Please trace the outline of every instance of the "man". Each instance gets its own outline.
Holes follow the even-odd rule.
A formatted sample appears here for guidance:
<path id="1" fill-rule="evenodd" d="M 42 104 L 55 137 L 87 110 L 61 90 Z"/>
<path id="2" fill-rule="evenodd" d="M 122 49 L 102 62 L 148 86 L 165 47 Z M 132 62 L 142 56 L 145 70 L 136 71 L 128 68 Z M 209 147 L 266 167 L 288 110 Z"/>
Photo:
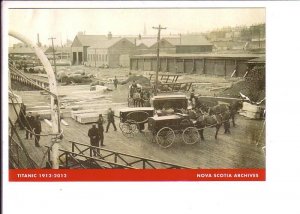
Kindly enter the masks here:
<path id="1" fill-rule="evenodd" d="M 99 118 L 97 122 L 98 126 L 99 135 L 100 145 L 103 146 L 104 146 L 104 128 L 103 126 L 104 122 L 105 122 L 103 117 L 102 114 L 99 114 Z"/>
<path id="2" fill-rule="evenodd" d="M 30 111 L 26 117 L 25 127 L 26 129 L 26 138 L 27 140 L 29 136 L 31 140 L 33 135 L 33 130 L 32 130 L 34 126 L 35 119 L 31 112 Z"/>
<path id="3" fill-rule="evenodd" d="M 114 86 L 116 90 L 117 89 L 118 81 L 115 75 L 115 78 L 113 82 L 114 82 Z"/>
<path id="4" fill-rule="evenodd" d="M 136 81 L 135 83 L 135 79 L 130 87 L 130 97 L 132 98 L 134 93 L 136 92 L 138 87 Z"/>
<path id="5" fill-rule="evenodd" d="M 110 124 L 112 123 L 114 127 L 114 130 L 117 131 L 117 130 L 114 120 L 114 111 L 110 108 L 109 107 L 107 115 L 107 119 L 108 123 L 106 128 L 106 132 L 107 134 Z"/>
<path id="6" fill-rule="evenodd" d="M 25 116 L 26 118 L 26 107 L 22 102 L 20 109 L 19 117 L 18 118 L 18 122 L 21 130 L 24 130 L 26 122 Z"/>
<path id="7" fill-rule="evenodd" d="M 41 123 L 40 121 L 40 117 L 41 116 L 37 115 L 35 121 L 33 129 L 35 136 L 35 145 L 36 147 L 40 147 L 39 140 L 40 142 L 40 134 L 42 131 Z"/>
<path id="8" fill-rule="evenodd" d="M 96 124 L 95 126 L 93 123 L 92 128 L 89 129 L 88 134 L 88 135 L 90 139 L 91 146 L 99 147 L 99 132 L 97 128 L 96 129 Z M 93 152 L 94 156 L 97 156 L 97 152 L 98 152 L 99 155 L 100 152 L 100 148 L 99 150 L 98 148 L 96 153 L 96 149 L 93 149 Z"/>

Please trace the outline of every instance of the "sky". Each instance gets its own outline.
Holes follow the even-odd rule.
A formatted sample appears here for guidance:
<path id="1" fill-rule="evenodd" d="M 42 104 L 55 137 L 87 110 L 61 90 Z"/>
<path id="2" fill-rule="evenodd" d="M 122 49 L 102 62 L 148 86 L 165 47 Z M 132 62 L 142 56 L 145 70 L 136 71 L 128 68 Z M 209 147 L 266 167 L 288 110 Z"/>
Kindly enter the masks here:
<path id="1" fill-rule="evenodd" d="M 265 23 L 265 8 L 240 8 L 226 9 L 222 8 L 218 9 L 214 8 L 212 9 L 9 9 L 8 16 L 8 29 L 16 31 L 26 36 L 32 40 L 37 42 L 37 34 L 39 34 L 41 44 L 50 44 L 49 37 L 55 37 L 54 45 L 59 45 L 68 39 L 72 41 L 79 31 L 83 31 L 87 34 L 94 35 L 98 34 L 105 35 L 110 32 L 114 35 L 133 35 L 144 34 L 144 28 L 145 26 L 147 35 L 156 35 L 158 31 L 151 28 L 160 24 L 168 29 L 162 31 L 162 35 L 191 33 L 194 32 L 203 32 L 227 26 L 249 26 L 253 24 Z M 10 46 L 19 41 L 9 38 Z"/>

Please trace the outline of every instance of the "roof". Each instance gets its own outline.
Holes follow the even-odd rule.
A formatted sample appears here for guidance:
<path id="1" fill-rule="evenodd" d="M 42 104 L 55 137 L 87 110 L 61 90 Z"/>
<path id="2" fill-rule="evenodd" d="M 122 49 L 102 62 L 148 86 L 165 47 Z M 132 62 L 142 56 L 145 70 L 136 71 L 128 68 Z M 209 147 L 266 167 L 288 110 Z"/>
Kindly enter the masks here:
<path id="1" fill-rule="evenodd" d="M 54 47 L 54 49 L 56 53 L 59 52 L 71 52 L 71 47 Z M 51 47 L 50 47 L 46 49 L 45 52 L 46 53 L 52 53 L 53 52 L 53 48 Z"/>
<path id="2" fill-rule="evenodd" d="M 137 46 L 141 44 L 143 44 L 148 47 L 149 47 L 153 45 L 157 42 L 157 39 L 153 38 L 143 38 L 139 40 L 139 39 L 136 40 L 136 44 Z"/>
<path id="3" fill-rule="evenodd" d="M 98 42 L 100 40 L 105 40 L 108 38 L 104 35 L 77 35 L 74 40 L 72 44 L 72 47 L 76 39 L 82 46 L 91 46 Z"/>
<path id="4" fill-rule="evenodd" d="M 192 58 L 190 59 L 197 58 L 247 58 L 251 59 L 252 58 L 256 58 L 264 56 L 264 54 L 260 54 L 242 53 L 212 53 L 186 54 L 172 54 L 162 53 L 161 52 L 160 57 L 177 58 Z M 137 55 L 130 57 L 133 58 L 150 58 L 157 57 L 157 55 L 155 54 L 145 54 L 141 55 Z"/>
<path id="5" fill-rule="evenodd" d="M 9 54 L 34 54 L 35 52 L 33 48 L 29 47 L 9 47 Z M 41 51 L 45 51 L 46 48 L 42 47 L 39 48 L 43 50 Z"/>
<path id="6" fill-rule="evenodd" d="M 158 100 L 165 100 L 180 99 L 188 99 L 186 95 L 161 95 L 159 96 L 154 96 L 152 99 L 153 101 Z"/>
<path id="7" fill-rule="evenodd" d="M 152 107 L 135 107 L 133 108 L 128 108 L 120 109 L 120 112 L 129 112 L 144 111 L 154 111 L 154 108 Z"/>
<path id="8" fill-rule="evenodd" d="M 125 40 L 123 41 L 127 41 L 131 43 L 128 39 L 124 38 L 113 38 L 109 39 L 108 41 L 108 39 L 100 41 L 91 46 L 90 48 L 94 48 L 107 49 L 111 47 L 120 41 Z"/>
<path id="9" fill-rule="evenodd" d="M 156 121 L 161 120 L 165 120 L 178 119 L 182 118 L 182 116 L 174 114 L 174 115 L 161 116 L 157 116 L 151 117 L 152 119 Z"/>
<path id="10" fill-rule="evenodd" d="M 175 46 L 178 45 L 180 45 L 180 38 L 179 37 L 177 38 L 164 38 L 161 40 L 165 40 L 171 44 Z"/>

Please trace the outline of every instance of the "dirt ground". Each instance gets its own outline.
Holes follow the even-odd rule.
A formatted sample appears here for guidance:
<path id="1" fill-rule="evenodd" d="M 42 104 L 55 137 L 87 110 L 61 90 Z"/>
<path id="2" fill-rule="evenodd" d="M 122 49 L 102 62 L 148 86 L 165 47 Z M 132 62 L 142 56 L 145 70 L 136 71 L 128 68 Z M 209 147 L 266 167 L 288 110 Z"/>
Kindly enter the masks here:
<path id="1" fill-rule="evenodd" d="M 265 140 L 264 121 L 258 120 L 251 120 L 237 114 L 237 127 L 231 129 L 231 134 L 224 134 L 224 129 L 220 128 L 219 137 L 216 141 L 214 137 L 215 128 L 210 128 L 204 131 L 204 135 L 206 139 L 193 145 L 186 145 L 182 140 L 180 134 L 176 137 L 176 141 L 171 147 L 166 149 L 162 148 L 157 144 L 146 140 L 145 136 L 139 133 L 132 138 L 128 138 L 123 135 L 118 126 L 120 121 L 116 117 L 117 132 L 113 131 L 112 126 L 105 136 L 105 149 L 110 149 L 116 151 L 152 159 L 163 161 L 194 168 L 265 168 L 265 151 L 261 149 L 265 144 Z M 196 81 L 195 89 L 196 93 L 203 95 L 213 95 L 236 82 L 241 80 L 236 78 L 225 79 L 224 77 L 216 77 L 197 75 L 182 75 L 178 81 L 185 82 L 192 81 Z M 95 75 L 97 80 L 105 82 L 107 87 L 114 88 L 110 80 L 116 76 L 121 81 L 126 80 L 130 74 L 128 69 L 98 69 L 81 66 L 75 66 L 73 67 L 58 67 L 58 70 L 64 70 L 71 73 L 81 71 Z M 72 140 L 80 143 L 89 144 L 89 139 L 87 135 L 88 130 L 92 124 L 83 125 L 70 118 L 64 118 L 69 126 L 63 125 L 64 133 L 64 139 L 61 144 L 63 148 L 71 149 L 68 140 Z M 128 91 L 128 85 L 119 85 L 117 90 L 105 93 L 109 98 L 110 102 L 102 101 L 104 108 L 110 107 L 111 103 L 124 103 L 124 107 L 126 106 Z M 22 96 L 26 105 L 31 106 L 42 106 L 49 105 L 49 99 L 39 94 L 39 92 L 26 92 L 18 92 Z M 35 148 L 30 140 L 26 140 L 25 142 L 29 149 L 38 160 L 43 154 L 44 146 L 39 149 Z M 51 133 L 51 127 L 44 122 L 42 122 L 42 129 L 44 133 Z M 50 145 L 50 137 L 41 137 L 41 146 Z M 131 75 L 143 75 L 147 76 L 152 72 L 132 71 Z M 21 131 L 21 136 L 25 136 L 24 131 Z M 74 87 L 74 89 L 81 87 Z"/>

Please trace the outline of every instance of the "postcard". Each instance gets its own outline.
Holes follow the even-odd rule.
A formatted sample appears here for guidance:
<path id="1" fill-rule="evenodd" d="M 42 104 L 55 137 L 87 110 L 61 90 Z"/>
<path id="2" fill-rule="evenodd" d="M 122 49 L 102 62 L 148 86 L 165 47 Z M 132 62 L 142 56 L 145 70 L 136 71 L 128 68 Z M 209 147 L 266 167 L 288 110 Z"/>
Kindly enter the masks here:
<path id="1" fill-rule="evenodd" d="M 10 182 L 25 181 L 264 181 L 266 165 L 265 117 L 266 113 L 265 73 L 266 67 L 266 11 L 264 7 L 248 8 L 103 8 L 57 8 L 15 7 L 7 9 L 8 24 L 7 29 L 8 57 L 6 63 L 8 71 L 8 97 L 9 109 L 8 140 L 9 178 Z"/>

